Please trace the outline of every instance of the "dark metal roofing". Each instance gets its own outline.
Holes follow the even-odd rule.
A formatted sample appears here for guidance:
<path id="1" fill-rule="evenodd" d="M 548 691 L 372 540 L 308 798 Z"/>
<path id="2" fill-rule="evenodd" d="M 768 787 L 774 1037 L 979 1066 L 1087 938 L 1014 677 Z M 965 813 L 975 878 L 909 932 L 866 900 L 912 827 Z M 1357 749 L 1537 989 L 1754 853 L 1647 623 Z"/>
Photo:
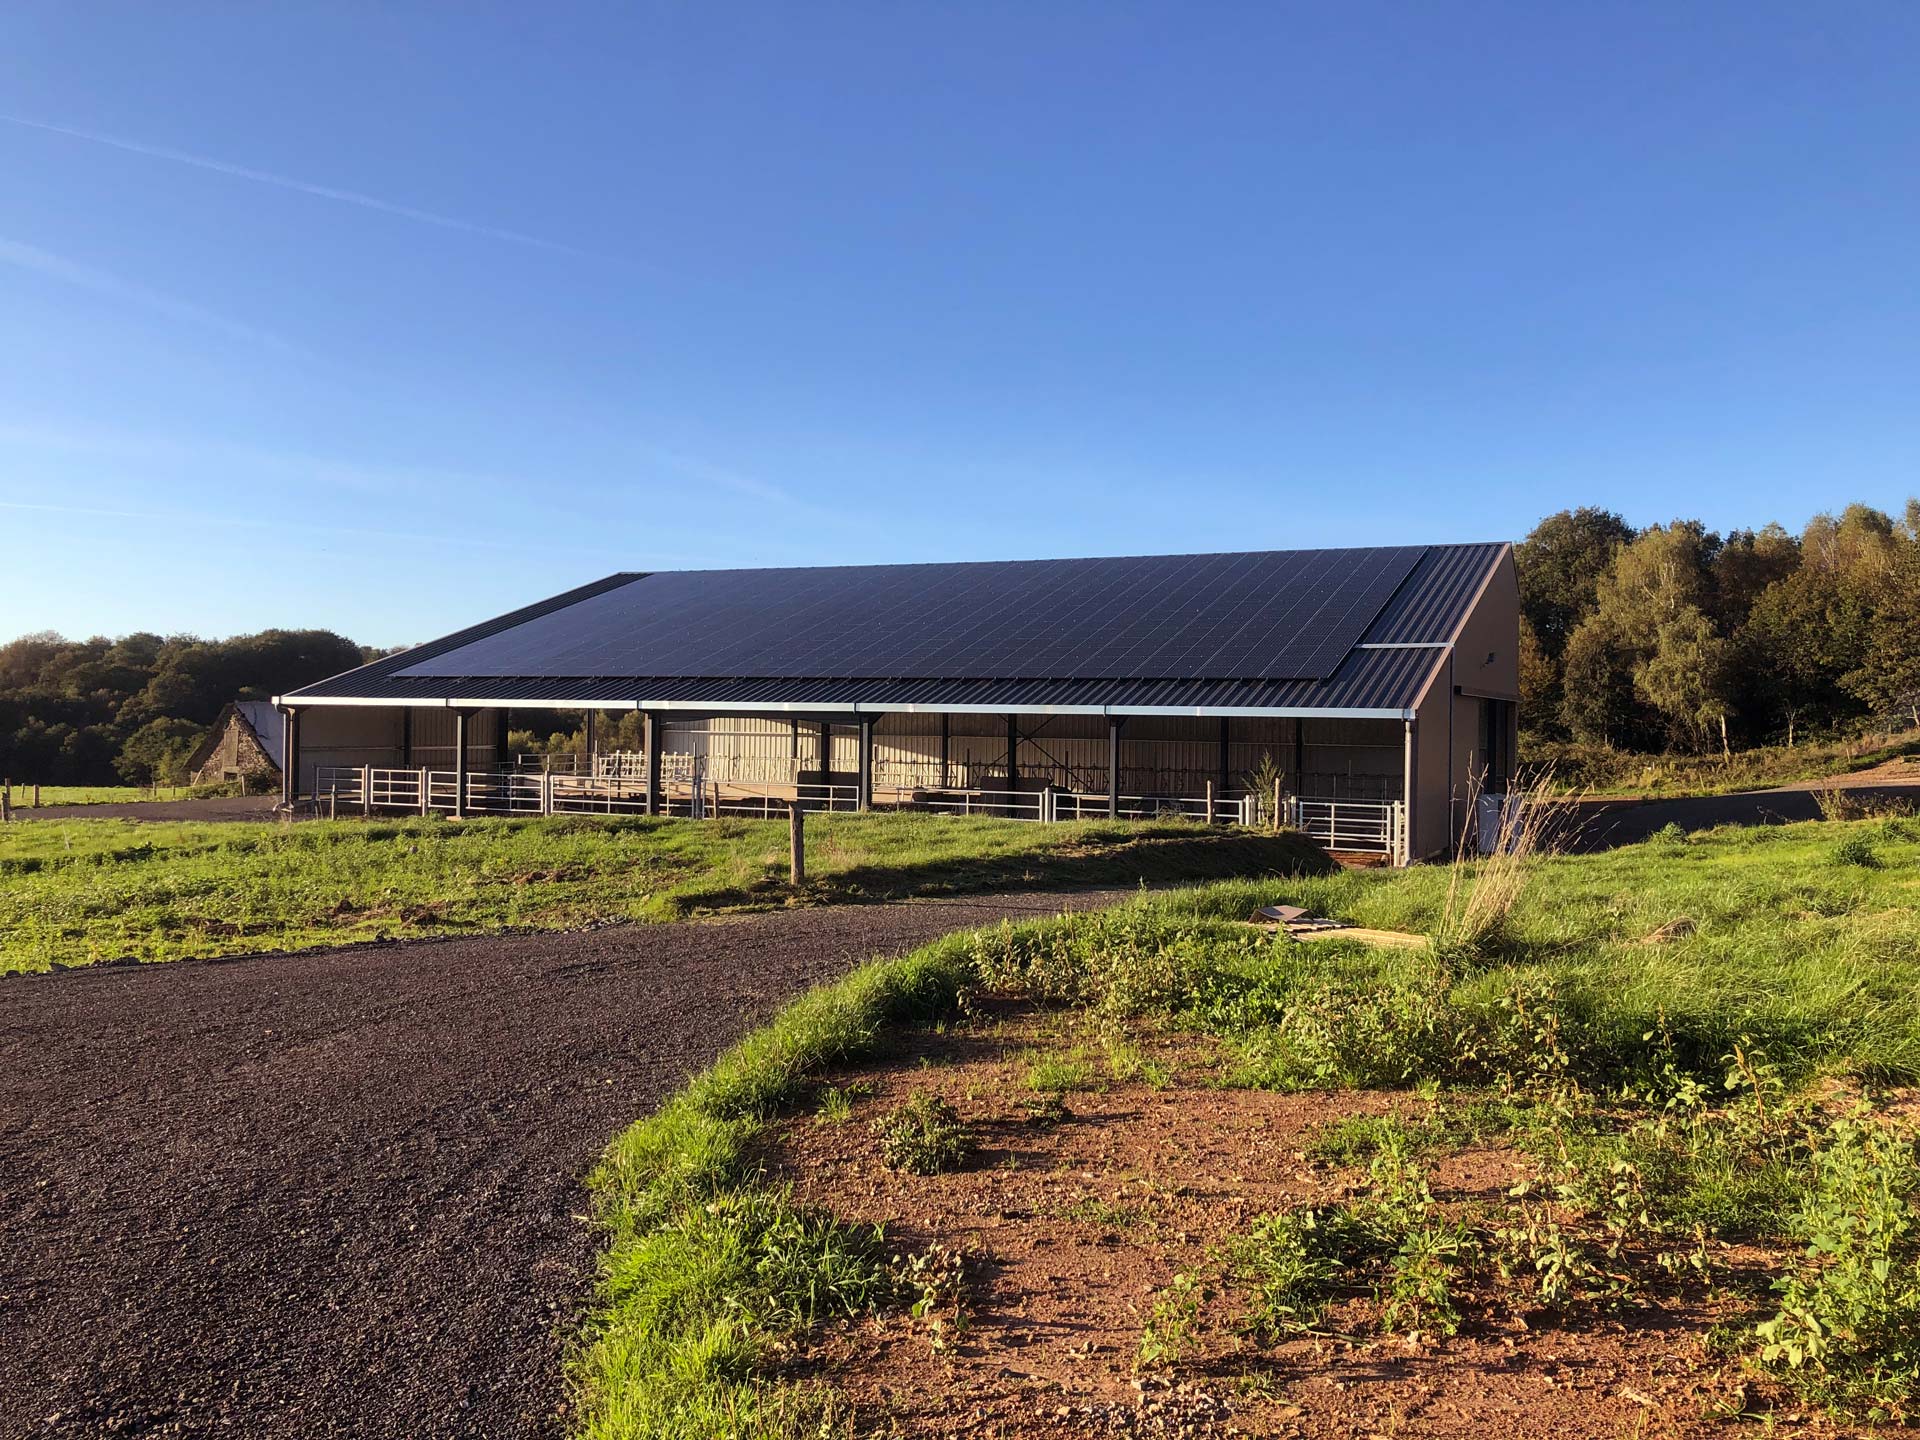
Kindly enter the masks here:
<path id="1" fill-rule="evenodd" d="M 1485 579 L 1506 547 L 1502 544 L 1467 544 L 1430 547 L 1363 637 L 1363 643 L 1436 643 L 1448 640 L 1469 609 Z"/>
<path id="2" fill-rule="evenodd" d="M 641 576 L 619 575 L 295 692 L 287 700 L 415 704 L 501 703 L 531 706 L 566 703 L 620 707 L 639 704 L 712 709 L 789 707 L 824 711 L 860 707 L 1167 710 L 1310 710 L 1397 713 L 1414 705 L 1441 660 L 1435 648 L 1450 639 L 1504 551 L 1502 544 L 1416 548 L 1390 595 L 1383 595 L 1358 630 L 1344 627 L 1345 647 L 1325 675 L 1296 678 L 1254 674 L 1044 675 L 1013 654 L 1006 675 L 655 674 L 534 674 L 438 673 L 478 641 L 530 626 L 543 634 L 566 625 L 566 610 L 598 597 L 642 594 Z M 858 567 L 917 572 L 929 567 Z M 1377 552 L 1292 552 L 1315 555 Z"/>
<path id="3" fill-rule="evenodd" d="M 641 572 L 620 572 L 418 646 L 413 646 L 292 693 L 305 697 L 326 696 L 379 696 L 381 687 L 398 671 L 466 644 L 478 641 L 592 598 L 643 577 Z"/>
<path id="4" fill-rule="evenodd" d="M 1329 680 L 1078 680 L 705 678 L 479 677 L 393 677 L 381 683 L 375 696 L 359 685 L 333 690 L 329 681 L 287 698 L 293 700 L 343 695 L 401 703 L 500 703 L 534 705 L 562 700 L 590 706 L 652 705 L 722 709 L 733 707 L 853 708 L 858 707 L 1069 709 L 1096 708 L 1157 709 L 1400 709 L 1416 695 L 1438 662 L 1436 650 L 1394 648 L 1353 651 Z"/>
<path id="5" fill-rule="evenodd" d="M 408 676 L 704 675 L 802 678 L 828 676 L 990 679 L 1012 675 L 1108 680 L 1152 675 L 1317 680 L 1331 674 L 1425 553 L 1419 546 L 1347 550 L 656 573 L 406 666 Z"/>

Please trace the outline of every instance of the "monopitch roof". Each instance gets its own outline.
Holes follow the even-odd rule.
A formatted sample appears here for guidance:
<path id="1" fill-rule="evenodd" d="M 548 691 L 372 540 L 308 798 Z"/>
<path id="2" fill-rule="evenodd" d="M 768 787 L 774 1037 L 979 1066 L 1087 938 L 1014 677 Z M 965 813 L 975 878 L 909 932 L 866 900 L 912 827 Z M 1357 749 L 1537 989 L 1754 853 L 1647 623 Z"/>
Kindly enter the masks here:
<path id="1" fill-rule="evenodd" d="M 620 573 L 281 697 L 288 704 L 493 705 L 815 712 L 874 710 L 999 710 L 1400 714 L 1412 705 L 1506 548 L 1502 543 L 1060 560 Z"/>

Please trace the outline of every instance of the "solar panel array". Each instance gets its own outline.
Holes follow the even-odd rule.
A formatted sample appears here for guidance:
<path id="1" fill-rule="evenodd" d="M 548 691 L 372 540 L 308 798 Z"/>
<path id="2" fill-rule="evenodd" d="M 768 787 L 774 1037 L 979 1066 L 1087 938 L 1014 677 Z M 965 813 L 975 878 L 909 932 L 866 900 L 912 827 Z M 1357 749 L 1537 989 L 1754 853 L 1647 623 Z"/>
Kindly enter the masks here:
<path id="1" fill-rule="evenodd" d="M 1330 676 L 1426 551 L 1418 546 L 1066 560 L 652 573 L 396 670 L 406 676 L 612 677 L 617 676 L 1139 679 L 1143 678 L 1321 679 Z"/>

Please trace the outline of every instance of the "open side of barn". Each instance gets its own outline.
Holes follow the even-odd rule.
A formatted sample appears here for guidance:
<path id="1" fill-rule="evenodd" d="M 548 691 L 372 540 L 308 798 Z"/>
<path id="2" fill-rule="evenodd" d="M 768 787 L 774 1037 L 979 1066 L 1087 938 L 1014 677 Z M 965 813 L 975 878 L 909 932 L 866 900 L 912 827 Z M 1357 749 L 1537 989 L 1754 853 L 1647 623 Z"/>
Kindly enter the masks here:
<path id="1" fill-rule="evenodd" d="M 1471 827 L 1470 790 L 1504 791 L 1517 744 L 1518 596 L 1510 545 L 1489 544 L 1124 559 L 617 575 L 280 697 L 286 800 L 312 799 L 338 812 L 781 814 L 788 808 L 900 808 L 1052 819 L 1180 814 L 1221 823 L 1296 823 L 1339 849 L 1377 852 L 1400 863 L 1448 851 Z M 537 709 L 585 713 L 590 739 L 585 757 L 514 756 L 507 743 L 513 714 Z M 594 745 L 595 718 L 638 711 L 645 739 L 636 749 Z"/>

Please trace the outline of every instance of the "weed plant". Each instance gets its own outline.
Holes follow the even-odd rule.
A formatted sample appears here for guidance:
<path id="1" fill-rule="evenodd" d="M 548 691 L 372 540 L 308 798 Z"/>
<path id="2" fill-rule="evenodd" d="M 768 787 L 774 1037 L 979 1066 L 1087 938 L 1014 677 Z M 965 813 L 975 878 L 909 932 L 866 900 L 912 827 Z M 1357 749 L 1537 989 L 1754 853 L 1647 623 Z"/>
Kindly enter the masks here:
<path id="1" fill-rule="evenodd" d="M 911 1095 L 907 1101 L 873 1123 L 874 1133 L 879 1137 L 882 1160 L 890 1167 L 909 1174 L 928 1176 L 962 1168 L 976 1148 L 975 1138 L 948 1101 L 922 1090 Z"/>
<path id="2" fill-rule="evenodd" d="M 1499 1292 L 1560 1309 L 1630 1302 L 1639 1286 L 1735 1286 L 1719 1267 L 1723 1240 L 1799 1246 L 1803 1257 L 1737 1326 L 1749 1360 L 1814 1403 L 1848 1415 L 1905 1418 L 1914 1410 L 1920 1279 L 1913 1144 L 1870 1114 L 1836 1116 L 1821 1077 L 1838 1077 L 1849 1094 L 1920 1077 L 1920 838 L 1898 817 L 1704 833 L 1591 857 L 1533 855 L 1496 931 L 1426 951 L 1373 949 L 1337 940 L 1298 945 L 1239 924 L 1256 905 L 1282 900 L 1372 927 L 1436 933 L 1447 910 L 1448 874 L 1441 869 L 1230 882 L 1121 907 L 952 938 L 805 998 L 613 1146 L 595 1179 L 596 1210 L 609 1235 L 608 1283 L 574 1367 L 582 1435 L 663 1436 L 669 1399 L 691 1414 L 751 1415 L 718 1434 L 792 1434 L 788 1417 L 831 1413 L 832 1398 L 781 1378 L 766 1337 L 879 1296 L 847 1277 L 873 1276 L 870 1240 L 821 1240 L 800 1266 L 773 1265 L 747 1325 L 761 1339 L 708 1340 L 701 1308 L 632 1309 L 642 1285 L 630 1257 L 658 1231 L 723 1243 L 687 1210 L 769 1185 L 755 1168 L 755 1138 L 767 1118 L 818 1098 L 815 1076 L 873 1053 L 894 1030 L 940 1023 L 981 990 L 1086 1012 L 1117 1076 L 1144 1067 L 1132 1036 L 1185 1028 L 1217 1037 L 1225 1083 L 1299 1087 L 1412 1086 L 1424 1100 L 1389 1117 L 1343 1122 L 1316 1142 L 1314 1158 L 1367 1169 L 1365 1190 L 1347 1204 L 1263 1217 L 1208 1267 L 1189 1268 L 1148 1307 L 1137 1363 L 1161 1371 L 1189 1356 L 1223 1290 L 1245 1300 L 1239 1328 L 1256 1339 L 1319 1331 L 1336 1300 L 1367 1299 L 1375 1325 L 1443 1332 Z M 1435 1203 L 1425 1157 L 1470 1137 L 1490 1137 L 1530 1158 L 1536 1178 L 1502 1205 L 1475 1211 Z M 1881 865 L 1832 864 L 1836 845 L 1866 835 Z M 795 1277 L 816 1264 L 838 1278 L 803 1303 Z M 1683 914 L 1694 928 L 1647 940 Z"/>

